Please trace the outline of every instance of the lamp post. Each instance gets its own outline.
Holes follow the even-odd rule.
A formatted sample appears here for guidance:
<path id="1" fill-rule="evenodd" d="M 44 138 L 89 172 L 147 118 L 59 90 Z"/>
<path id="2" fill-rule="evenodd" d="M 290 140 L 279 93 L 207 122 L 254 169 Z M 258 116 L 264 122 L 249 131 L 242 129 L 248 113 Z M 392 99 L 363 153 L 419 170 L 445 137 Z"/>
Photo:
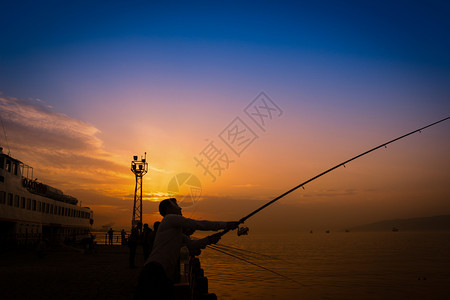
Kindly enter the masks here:
<path id="1" fill-rule="evenodd" d="M 142 181 L 143 177 L 148 171 L 148 164 L 146 161 L 146 151 L 144 158 L 138 159 L 138 156 L 134 156 L 131 165 L 131 170 L 135 175 L 136 181 L 134 199 L 133 209 L 132 224 L 132 228 L 137 227 L 140 234 L 142 230 Z"/>

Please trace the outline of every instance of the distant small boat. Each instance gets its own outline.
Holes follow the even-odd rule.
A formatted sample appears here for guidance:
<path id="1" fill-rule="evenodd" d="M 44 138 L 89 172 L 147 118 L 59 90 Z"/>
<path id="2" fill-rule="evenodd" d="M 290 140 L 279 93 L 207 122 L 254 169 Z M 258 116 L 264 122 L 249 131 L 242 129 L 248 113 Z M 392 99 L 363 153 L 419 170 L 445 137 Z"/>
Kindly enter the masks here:
<path id="1" fill-rule="evenodd" d="M 330 230 L 326 230 L 327 235 L 329 232 L 330 234 Z"/>
<path id="2" fill-rule="evenodd" d="M 309 233 L 312 234 L 313 232 L 311 229 Z"/>
<path id="3" fill-rule="evenodd" d="M 349 229 L 345 229 L 346 234 L 347 233 L 351 231 Z"/>
<path id="4" fill-rule="evenodd" d="M 400 230 L 398 228 L 394 227 L 392 229 L 393 232 L 397 232 Z"/>

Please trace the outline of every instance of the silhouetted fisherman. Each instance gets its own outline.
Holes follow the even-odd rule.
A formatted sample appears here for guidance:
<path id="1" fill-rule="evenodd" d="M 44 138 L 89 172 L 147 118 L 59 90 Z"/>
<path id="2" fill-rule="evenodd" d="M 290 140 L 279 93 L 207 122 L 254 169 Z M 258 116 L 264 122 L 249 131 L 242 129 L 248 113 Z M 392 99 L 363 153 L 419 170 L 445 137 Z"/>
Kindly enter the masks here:
<path id="1" fill-rule="evenodd" d="M 111 245 L 113 244 L 113 234 L 114 232 L 112 228 L 111 227 L 108 231 L 108 244 Z"/>
<path id="2" fill-rule="evenodd" d="M 174 198 L 170 198 L 162 201 L 159 206 L 160 214 L 164 217 L 158 229 L 152 251 L 141 272 L 137 289 L 134 299 L 174 299 L 174 289 L 173 285 L 179 272 L 178 263 L 181 248 L 184 242 L 188 242 L 187 246 L 193 250 L 203 248 L 210 244 L 215 244 L 220 240 L 221 234 L 217 233 L 198 240 L 190 240 L 183 232 L 199 230 L 237 229 L 239 222 L 223 222 L 199 221 L 183 217 L 181 211 Z"/>
<path id="3" fill-rule="evenodd" d="M 143 228 L 142 235 L 142 244 L 143 250 L 144 260 L 148 260 L 147 259 L 150 254 L 151 249 L 150 246 L 150 236 L 152 232 L 152 231 L 151 227 L 150 229 L 147 223 L 145 223 Z"/>
<path id="4" fill-rule="evenodd" d="M 133 227 L 135 228 L 132 228 L 131 233 L 128 239 L 129 255 L 129 267 L 132 268 L 136 268 L 135 263 L 135 259 L 137 246 L 139 238 L 139 232 L 137 227 Z"/>

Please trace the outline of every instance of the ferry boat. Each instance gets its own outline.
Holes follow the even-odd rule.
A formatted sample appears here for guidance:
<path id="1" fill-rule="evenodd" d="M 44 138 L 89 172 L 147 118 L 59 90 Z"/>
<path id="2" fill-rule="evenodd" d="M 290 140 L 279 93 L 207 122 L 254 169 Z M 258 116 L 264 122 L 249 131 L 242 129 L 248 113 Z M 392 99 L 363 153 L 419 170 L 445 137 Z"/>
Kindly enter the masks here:
<path id="1" fill-rule="evenodd" d="M 54 244 L 67 240 L 78 241 L 89 235 L 93 222 L 93 211 L 88 207 L 80 207 L 76 198 L 65 194 L 60 190 L 33 179 L 33 168 L 3 152 L 4 148 L 0 147 L 0 248 L 8 248 L 12 246 L 31 245 L 36 244 L 41 241 Z"/>

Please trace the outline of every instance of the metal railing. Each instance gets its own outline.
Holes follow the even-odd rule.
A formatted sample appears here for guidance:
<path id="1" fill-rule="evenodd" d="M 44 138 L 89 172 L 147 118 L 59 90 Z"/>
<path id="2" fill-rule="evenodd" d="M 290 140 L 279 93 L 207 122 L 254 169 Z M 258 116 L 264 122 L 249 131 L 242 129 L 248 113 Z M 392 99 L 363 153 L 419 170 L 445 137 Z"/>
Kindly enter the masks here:
<path id="1" fill-rule="evenodd" d="M 127 245 L 127 240 L 130 233 L 129 232 L 125 232 L 125 234 L 123 238 L 122 235 L 120 231 L 118 231 L 113 233 L 111 239 L 110 237 L 108 233 L 109 232 L 92 232 L 95 236 L 95 240 L 98 245 Z"/>

